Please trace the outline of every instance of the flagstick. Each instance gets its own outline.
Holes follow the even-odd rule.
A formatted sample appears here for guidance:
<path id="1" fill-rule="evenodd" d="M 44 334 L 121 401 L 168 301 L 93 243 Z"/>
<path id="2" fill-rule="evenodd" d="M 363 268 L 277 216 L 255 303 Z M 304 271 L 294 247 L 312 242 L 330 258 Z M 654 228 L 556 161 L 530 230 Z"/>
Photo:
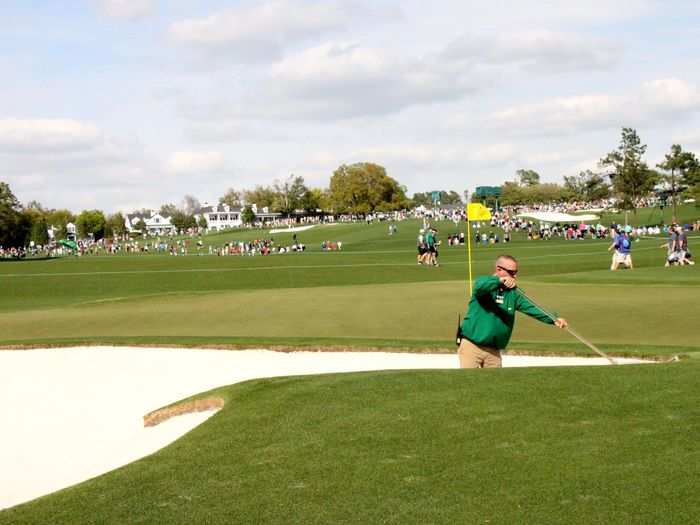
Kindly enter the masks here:
<path id="1" fill-rule="evenodd" d="M 466 206 L 467 215 L 466 219 L 467 223 L 467 244 L 468 252 L 469 284 L 469 288 L 470 296 L 472 293 L 472 266 L 471 243 L 472 232 L 471 229 L 471 220 L 474 220 L 482 221 L 491 219 L 490 211 L 481 204 L 477 203 L 468 204 Z M 468 201 L 468 196 L 465 192 L 465 196 Z"/>
<path id="2" fill-rule="evenodd" d="M 468 260 L 468 271 L 469 289 L 469 293 L 471 297 L 472 291 L 472 271 L 471 248 L 471 230 L 469 216 L 467 212 L 467 234 Z"/>

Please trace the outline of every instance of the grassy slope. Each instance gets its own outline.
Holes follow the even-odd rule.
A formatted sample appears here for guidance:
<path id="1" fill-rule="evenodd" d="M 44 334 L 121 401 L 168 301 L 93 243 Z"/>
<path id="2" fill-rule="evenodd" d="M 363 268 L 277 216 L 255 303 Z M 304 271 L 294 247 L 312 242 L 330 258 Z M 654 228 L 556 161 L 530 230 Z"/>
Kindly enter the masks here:
<path id="1" fill-rule="evenodd" d="M 176 257 L 148 255 L 73 258 L 0 264 L 4 292 L 0 297 L 1 344 L 38 344 L 87 342 L 201 344 L 285 344 L 422 347 L 450 349 L 456 315 L 466 307 L 466 248 L 442 246 L 441 268 L 418 267 L 414 262 L 413 239 L 418 223 L 400 223 L 398 236 L 388 237 L 385 225 L 337 225 L 298 234 L 309 246 L 308 253 L 257 257 Z M 699 345 L 688 325 L 687 306 L 693 302 L 700 282 L 695 267 L 664 269 L 659 239 L 645 239 L 634 246 L 635 272 L 608 272 L 609 256 L 607 241 L 527 241 L 521 238 L 507 246 L 473 247 L 474 275 L 489 272 L 494 256 L 506 249 L 521 259 L 523 288 L 542 304 L 568 317 L 576 328 L 597 343 L 611 346 L 650 345 L 676 351 L 678 346 Z M 524 318 L 518 325 L 513 341 L 525 349 L 534 342 L 577 348 L 566 335 Z M 330 231 L 345 242 L 344 252 L 322 253 L 315 244 Z M 443 236 L 456 229 L 451 222 L 439 225 Z M 213 236 L 220 241 L 231 233 Z M 261 232 L 244 232 L 251 237 Z"/>
<path id="2" fill-rule="evenodd" d="M 671 224 L 672 219 L 672 208 L 668 206 L 663 209 L 657 208 L 643 208 L 627 214 L 628 224 L 637 225 Z M 700 207 L 690 203 L 690 205 L 681 205 L 677 207 L 677 219 L 680 224 L 692 223 L 696 221 L 700 218 Z M 601 221 L 605 224 L 614 223 L 625 224 L 625 212 L 614 214 L 602 214 Z"/>
<path id="3" fill-rule="evenodd" d="M 694 523 L 700 511 L 696 482 L 700 457 L 694 439 L 700 429 L 695 398 L 699 361 L 682 364 L 598 368 L 510 369 L 469 373 L 454 371 L 388 372 L 260 380 L 218 390 L 228 403 L 219 414 L 169 447 L 141 461 L 64 491 L 0 513 L 0 524 L 45 523 L 402 523 L 607 523 Z"/>

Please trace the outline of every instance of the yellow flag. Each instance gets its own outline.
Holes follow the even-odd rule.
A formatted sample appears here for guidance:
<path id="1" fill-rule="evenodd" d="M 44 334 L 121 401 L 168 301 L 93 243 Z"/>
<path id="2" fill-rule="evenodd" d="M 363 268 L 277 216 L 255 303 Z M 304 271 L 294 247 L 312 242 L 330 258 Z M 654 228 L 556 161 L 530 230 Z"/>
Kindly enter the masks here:
<path id="1" fill-rule="evenodd" d="M 491 219 L 491 215 L 490 210 L 483 205 L 479 203 L 470 203 L 467 207 L 468 220 L 473 221 L 486 221 Z"/>

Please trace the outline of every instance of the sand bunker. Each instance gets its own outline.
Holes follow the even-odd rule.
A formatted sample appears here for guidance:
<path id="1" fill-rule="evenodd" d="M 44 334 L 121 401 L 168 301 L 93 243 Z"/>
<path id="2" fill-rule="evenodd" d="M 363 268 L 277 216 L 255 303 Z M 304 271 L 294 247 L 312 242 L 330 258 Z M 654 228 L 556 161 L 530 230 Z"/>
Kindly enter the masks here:
<path id="1" fill-rule="evenodd" d="M 272 229 L 268 232 L 271 234 L 282 233 L 290 233 L 306 231 L 311 229 L 315 227 L 315 225 L 307 225 L 309 226 L 296 227 L 282 228 Z"/>
<path id="2" fill-rule="evenodd" d="M 600 218 L 598 215 L 590 214 L 578 214 L 576 215 L 558 212 L 527 212 L 516 215 L 520 217 L 530 218 L 538 221 L 545 222 L 573 223 L 576 224 L 596 221 Z"/>
<path id="3" fill-rule="evenodd" d="M 0 457 L 0 509 L 44 495 L 104 473 L 153 453 L 186 433 L 210 417 L 215 411 L 194 412 L 168 419 L 155 426 L 144 427 L 144 416 L 173 402 L 210 389 L 254 378 L 290 375 L 393 369 L 457 368 L 457 355 L 363 352 L 302 352 L 286 353 L 257 350 L 238 351 L 109 347 L 0 351 L 0 419 L 3 429 Z M 546 366 L 609 363 L 603 358 L 566 358 L 511 356 L 504 357 L 504 366 Z M 193 405 L 194 411 L 210 406 Z M 642 361 L 620 359 L 621 363 Z"/>

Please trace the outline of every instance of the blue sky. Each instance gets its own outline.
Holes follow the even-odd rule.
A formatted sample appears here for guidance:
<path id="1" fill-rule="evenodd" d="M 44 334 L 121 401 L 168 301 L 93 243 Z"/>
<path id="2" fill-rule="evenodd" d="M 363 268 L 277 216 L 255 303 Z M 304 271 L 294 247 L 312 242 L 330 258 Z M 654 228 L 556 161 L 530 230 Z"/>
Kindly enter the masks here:
<path id="1" fill-rule="evenodd" d="M 0 73 L 0 176 L 24 204 L 34 199 L 51 208 L 122 210 L 180 202 L 185 194 L 213 203 L 229 188 L 243 189 L 300 174 L 311 186 L 324 187 L 340 164 L 364 161 L 379 163 L 411 193 L 439 189 L 459 191 L 512 179 L 517 168 L 535 169 L 545 181 L 562 182 L 563 176 L 597 168 L 597 160 L 617 146 L 622 126 L 635 127 L 648 149 L 646 161 L 655 166 L 674 142 L 700 154 L 700 5 L 690 1 L 633 0 L 574 2 L 493 0 L 489 2 L 449 1 L 311 1 L 76 0 L 72 1 L 4 1 L 0 6 Z"/>

